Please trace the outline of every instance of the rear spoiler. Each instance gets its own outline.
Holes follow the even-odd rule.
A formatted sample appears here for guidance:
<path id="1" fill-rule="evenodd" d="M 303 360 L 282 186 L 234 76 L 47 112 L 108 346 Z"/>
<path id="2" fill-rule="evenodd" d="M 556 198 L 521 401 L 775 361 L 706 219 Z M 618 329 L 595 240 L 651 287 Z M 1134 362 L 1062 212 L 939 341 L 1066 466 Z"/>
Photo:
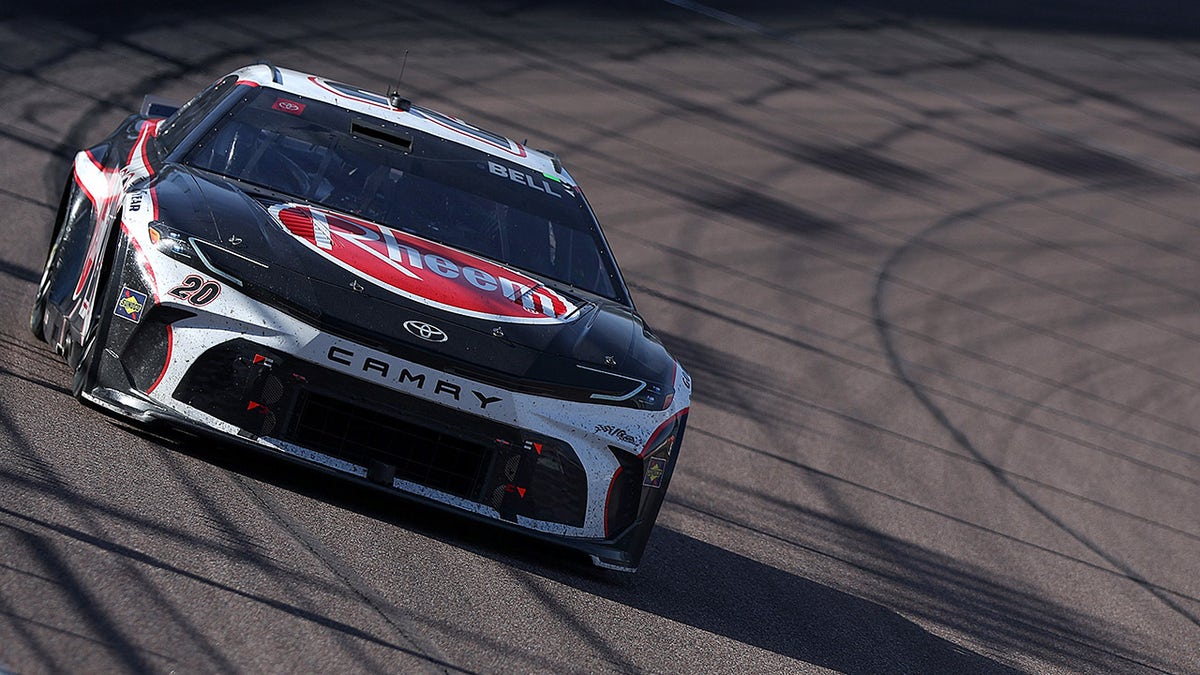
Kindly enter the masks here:
<path id="1" fill-rule="evenodd" d="M 181 103 L 161 97 L 153 95 L 146 95 L 143 99 L 140 110 L 141 115 L 153 118 L 163 118 L 168 117 L 181 107 Z"/>

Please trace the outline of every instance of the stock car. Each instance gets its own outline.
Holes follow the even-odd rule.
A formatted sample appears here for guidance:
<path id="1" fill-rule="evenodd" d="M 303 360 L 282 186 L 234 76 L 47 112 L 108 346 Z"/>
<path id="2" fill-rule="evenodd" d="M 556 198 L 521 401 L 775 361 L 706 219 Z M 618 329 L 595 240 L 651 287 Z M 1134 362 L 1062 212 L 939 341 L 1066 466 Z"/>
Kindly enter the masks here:
<path id="1" fill-rule="evenodd" d="M 89 405 L 142 424 L 165 424 L 287 458 L 367 487 L 402 495 L 582 552 L 600 567 L 636 571 L 675 467 L 689 411 L 691 380 L 640 317 L 588 202 L 558 157 L 402 98 L 390 89 L 386 95 L 263 62 L 221 77 L 181 107 L 151 96 L 103 142 L 77 153 L 63 194 L 30 320 L 33 334 L 53 346 L 73 370 L 73 394 Z"/>

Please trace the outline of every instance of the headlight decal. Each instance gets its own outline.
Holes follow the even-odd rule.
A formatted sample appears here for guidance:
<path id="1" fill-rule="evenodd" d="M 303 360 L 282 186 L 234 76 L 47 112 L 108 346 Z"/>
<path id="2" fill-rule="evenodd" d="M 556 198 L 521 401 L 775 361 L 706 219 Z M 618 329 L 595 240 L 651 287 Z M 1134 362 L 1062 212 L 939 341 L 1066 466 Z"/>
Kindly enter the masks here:
<path id="1" fill-rule="evenodd" d="M 594 393 L 589 396 L 592 400 L 612 402 L 623 402 L 631 400 L 647 387 L 647 382 L 634 378 L 591 367 L 581 364 L 576 364 L 576 367 L 588 371 L 601 374 L 626 381 L 630 388 L 626 393 L 614 395 L 606 394 Z"/>

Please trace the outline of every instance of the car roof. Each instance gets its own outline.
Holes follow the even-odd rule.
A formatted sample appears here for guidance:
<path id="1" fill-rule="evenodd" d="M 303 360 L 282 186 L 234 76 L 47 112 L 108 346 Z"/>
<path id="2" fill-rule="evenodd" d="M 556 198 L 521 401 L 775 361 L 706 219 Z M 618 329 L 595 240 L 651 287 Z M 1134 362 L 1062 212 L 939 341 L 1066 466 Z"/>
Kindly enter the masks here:
<path id="1" fill-rule="evenodd" d="M 402 110 L 390 104 L 388 97 L 351 85 L 290 69 L 264 64 L 255 64 L 233 72 L 242 82 L 298 95 L 385 120 L 473 148 L 538 173 L 551 175 L 573 186 L 575 182 L 555 155 L 547 151 L 529 148 L 506 137 L 478 127 L 447 114 L 414 104 Z"/>

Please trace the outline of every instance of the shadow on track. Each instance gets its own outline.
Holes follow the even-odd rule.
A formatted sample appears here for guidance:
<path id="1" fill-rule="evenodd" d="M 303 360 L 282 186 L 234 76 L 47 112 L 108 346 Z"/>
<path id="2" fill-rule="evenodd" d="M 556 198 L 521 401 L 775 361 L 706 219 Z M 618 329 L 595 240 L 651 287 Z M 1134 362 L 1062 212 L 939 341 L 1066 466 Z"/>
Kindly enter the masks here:
<path id="1" fill-rule="evenodd" d="M 653 614 L 798 660 L 846 673 L 918 672 L 1001 673 L 1017 672 L 936 636 L 891 609 L 723 549 L 677 531 L 660 527 L 656 532 L 654 546 L 636 578 L 622 586 L 549 573 L 556 580 Z"/>
<path id="2" fill-rule="evenodd" d="M 452 514 L 372 490 L 328 480 L 325 474 L 202 439 L 170 433 L 163 435 L 117 423 L 120 428 L 231 472 L 322 501 L 396 527 L 407 529 L 509 566 L 519 577 L 544 579 L 793 659 L 849 673 L 904 672 L 1008 673 L 1017 671 L 940 638 L 893 609 L 763 563 L 662 526 L 656 530 L 641 570 L 634 576 L 594 569 L 581 555 L 492 528 Z M 1130 662 L 1098 646 L 1105 641 L 1072 612 L 991 581 L 984 572 L 964 568 L 962 563 L 863 527 L 828 519 L 824 526 L 839 529 L 838 540 L 856 542 L 843 562 L 864 568 L 907 590 L 896 602 L 909 615 L 952 625 L 991 645 L 1021 645 L 1051 659 L 1085 660 L 1102 668 Z M 885 537 L 902 556 L 881 564 L 871 553 Z M 748 527 L 682 502 L 677 506 L 734 527 Z M 817 549 L 764 531 L 757 534 L 812 552 Z M 574 620 L 567 612 L 561 617 L 564 622 Z M 796 517 L 822 517 L 809 512 Z"/>

